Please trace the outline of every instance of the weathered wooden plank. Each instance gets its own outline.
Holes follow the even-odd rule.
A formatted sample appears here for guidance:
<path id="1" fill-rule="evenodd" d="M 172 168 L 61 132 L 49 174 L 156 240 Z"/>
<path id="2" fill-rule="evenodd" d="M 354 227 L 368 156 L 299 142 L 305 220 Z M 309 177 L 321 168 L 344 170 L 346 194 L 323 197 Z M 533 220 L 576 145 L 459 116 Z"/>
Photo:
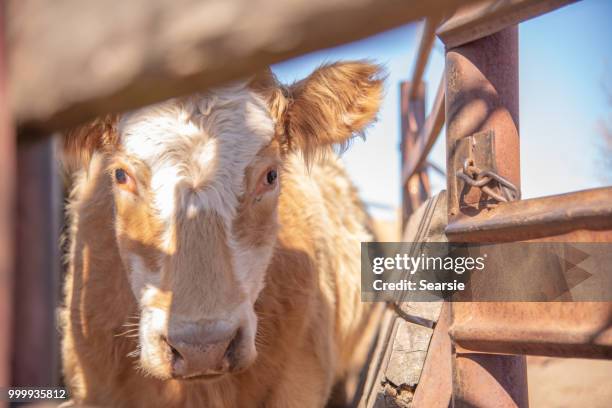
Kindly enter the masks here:
<path id="1" fill-rule="evenodd" d="M 263 67 L 297 55 L 359 39 L 444 10 L 452 9 L 471 0 L 433 0 L 425 2 L 418 0 L 313 0 L 306 2 L 299 0 L 231 0 L 219 1 L 181 0 L 84 1 L 74 0 L 8 0 L 9 76 L 13 110 L 20 125 L 42 133 L 71 126 L 103 113 L 130 109 L 182 94 L 186 94 L 247 75 Z"/>
<path id="2" fill-rule="evenodd" d="M 406 387 L 413 388 L 418 384 L 427 353 L 430 340 L 434 329 L 402 320 L 398 324 L 397 331 L 392 345 L 391 354 L 385 372 L 385 376 L 386 380 L 398 388 Z"/>

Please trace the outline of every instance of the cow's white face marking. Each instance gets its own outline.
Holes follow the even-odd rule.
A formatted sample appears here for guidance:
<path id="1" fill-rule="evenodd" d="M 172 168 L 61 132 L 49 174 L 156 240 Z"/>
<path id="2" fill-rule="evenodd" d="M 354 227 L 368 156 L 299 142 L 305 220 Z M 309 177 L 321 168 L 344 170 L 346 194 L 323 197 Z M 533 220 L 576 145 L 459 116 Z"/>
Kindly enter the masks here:
<path id="1" fill-rule="evenodd" d="M 150 285 L 154 287 L 159 286 L 160 275 L 159 271 L 151 271 L 141 256 L 136 254 L 128 254 L 128 263 L 130 270 L 130 283 L 132 291 L 138 299 L 142 294 L 142 292 L 146 285 Z"/>
<path id="2" fill-rule="evenodd" d="M 241 84 L 182 101 L 172 100 L 136 111 L 125 116 L 119 124 L 121 142 L 127 154 L 137 158 L 148 165 L 151 172 L 151 187 L 153 194 L 153 206 L 169 228 L 177 215 L 177 206 L 187 211 L 188 216 L 202 209 L 211 210 L 222 217 L 229 226 L 235 213 L 238 198 L 243 192 L 245 171 L 261 148 L 270 143 L 274 134 L 274 125 L 263 100 L 245 86 Z"/>

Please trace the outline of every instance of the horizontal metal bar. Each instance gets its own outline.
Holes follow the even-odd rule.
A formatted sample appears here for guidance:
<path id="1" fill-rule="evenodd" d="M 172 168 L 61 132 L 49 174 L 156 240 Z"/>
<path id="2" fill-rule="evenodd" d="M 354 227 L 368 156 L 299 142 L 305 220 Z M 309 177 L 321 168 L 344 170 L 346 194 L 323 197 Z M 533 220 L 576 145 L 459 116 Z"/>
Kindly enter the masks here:
<path id="1" fill-rule="evenodd" d="M 301 54 L 357 40 L 391 28 L 457 7 L 473 0 L 398 1 L 394 0 L 314 0 L 310 1 L 236 0 L 205 2 L 198 0 L 132 0 L 83 1 L 9 0 L 7 6 L 9 80 L 12 108 L 19 126 L 33 132 L 45 133 L 72 126 L 105 113 L 124 111 L 183 94 L 188 94 L 232 80 L 247 76 L 264 67 Z"/>
<path id="2" fill-rule="evenodd" d="M 467 5 L 458 9 L 455 14 L 442 24 L 436 32 L 447 48 L 453 48 L 492 34 L 510 26 L 515 25 L 532 18 L 536 17 L 577 1 L 577 0 L 498 0 L 494 1 L 483 1 Z"/>
<path id="3" fill-rule="evenodd" d="M 402 172 L 402 185 L 405 185 L 408 179 L 420 169 L 424 164 L 430 151 L 438 137 L 445 121 L 444 96 L 445 89 L 443 76 L 440 82 L 432 110 L 418 136 L 412 151 L 407 152 L 409 154 L 406 165 Z"/>
<path id="4" fill-rule="evenodd" d="M 455 349 L 453 353 L 453 387 L 452 404 L 440 408 L 487 408 L 491 407 L 500 408 L 528 408 L 528 401 L 527 368 L 525 356 L 476 353 L 460 353 Z"/>
<path id="5" fill-rule="evenodd" d="M 612 358 L 612 302 L 521 303 L 453 303 L 453 323 L 448 333 L 456 345 L 467 350 L 492 353 L 521 354 L 584 358 Z"/>
<path id="6" fill-rule="evenodd" d="M 558 235 L 578 230 L 612 230 L 612 187 L 608 187 L 539 198 L 503 203 L 492 209 L 483 211 L 473 216 L 460 215 L 451 221 L 445 231 L 448 238 L 453 241 L 478 242 L 495 242 L 527 240 Z"/>

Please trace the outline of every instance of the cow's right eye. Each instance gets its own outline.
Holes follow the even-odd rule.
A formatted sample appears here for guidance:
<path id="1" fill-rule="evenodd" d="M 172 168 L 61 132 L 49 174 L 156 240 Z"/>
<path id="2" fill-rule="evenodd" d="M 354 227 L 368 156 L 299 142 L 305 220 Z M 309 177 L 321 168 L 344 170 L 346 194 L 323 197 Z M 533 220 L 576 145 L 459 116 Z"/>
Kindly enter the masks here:
<path id="1" fill-rule="evenodd" d="M 264 194 L 275 189 L 278 184 L 278 171 L 276 167 L 270 167 L 262 174 L 261 174 L 256 188 L 254 192 L 254 196 L 256 197 L 256 201 L 260 201 L 263 194 Z"/>

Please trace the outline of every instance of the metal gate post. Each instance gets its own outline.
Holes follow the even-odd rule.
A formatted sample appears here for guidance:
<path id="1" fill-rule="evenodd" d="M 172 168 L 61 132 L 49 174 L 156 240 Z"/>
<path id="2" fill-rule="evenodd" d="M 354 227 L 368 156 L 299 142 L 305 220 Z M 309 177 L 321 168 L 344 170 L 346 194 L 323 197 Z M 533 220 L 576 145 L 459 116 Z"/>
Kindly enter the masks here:
<path id="1" fill-rule="evenodd" d="M 402 138 L 400 146 L 402 163 L 402 175 L 404 166 L 410 162 L 409 157 L 410 154 L 418 154 L 417 149 L 414 149 L 421 130 L 425 122 L 425 85 L 421 80 L 415 88 L 411 88 L 411 83 L 407 81 L 400 84 L 401 106 L 401 131 Z M 419 169 L 410 177 L 406 181 L 402 187 L 402 230 L 403 232 L 409 217 L 429 196 L 429 179 L 425 169 Z"/>
<path id="2" fill-rule="evenodd" d="M 54 137 L 41 138 L 34 135 L 21 134 L 18 138 L 17 147 L 17 204 L 15 300 L 12 381 L 15 386 L 55 386 L 58 381 L 58 333 L 55 316 L 55 310 L 59 293 L 59 225 L 61 210 L 61 196 L 58 173 L 54 153 Z"/>
<path id="3" fill-rule="evenodd" d="M 466 159 L 457 147 L 457 141 L 479 132 L 492 131 L 494 135 L 494 143 L 481 147 L 481 153 L 494 160 L 497 172 L 520 188 L 518 112 L 518 27 L 514 26 L 497 33 L 458 47 L 447 49 L 445 71 L 446 81 L 447 157 L 447 177 L 449 222 L 485 211 L 492 204 L 490 198 L 477 189 L 458 191 L 455 173 L 460 169 Z M 525 356 L 496 355 L 476 353 L 466 353 L 455 349 L 453 363 L 453 403 L 455 407 L 528 407 Z M 468 319 L 479 309 L 488 307 L 503 308 L 511 304 L 458 303 L 452 303 L 452 322 Z"/>
<path id="4" fill-rule="evenodd" d="M 12 333 L 13 285 L 13 224 L 15 205 L 14 201 L 15 153 L 15 144 L 11 118 L 9 112 L 6 85 L 6 60 L 4 44 L 5 38 L 4 2 L 0 1 L 0 387 L 6 387 L 10 385 L 10 364 Z M 5 402 L 0 402 L 0 407 L 5 406 Z"/>

